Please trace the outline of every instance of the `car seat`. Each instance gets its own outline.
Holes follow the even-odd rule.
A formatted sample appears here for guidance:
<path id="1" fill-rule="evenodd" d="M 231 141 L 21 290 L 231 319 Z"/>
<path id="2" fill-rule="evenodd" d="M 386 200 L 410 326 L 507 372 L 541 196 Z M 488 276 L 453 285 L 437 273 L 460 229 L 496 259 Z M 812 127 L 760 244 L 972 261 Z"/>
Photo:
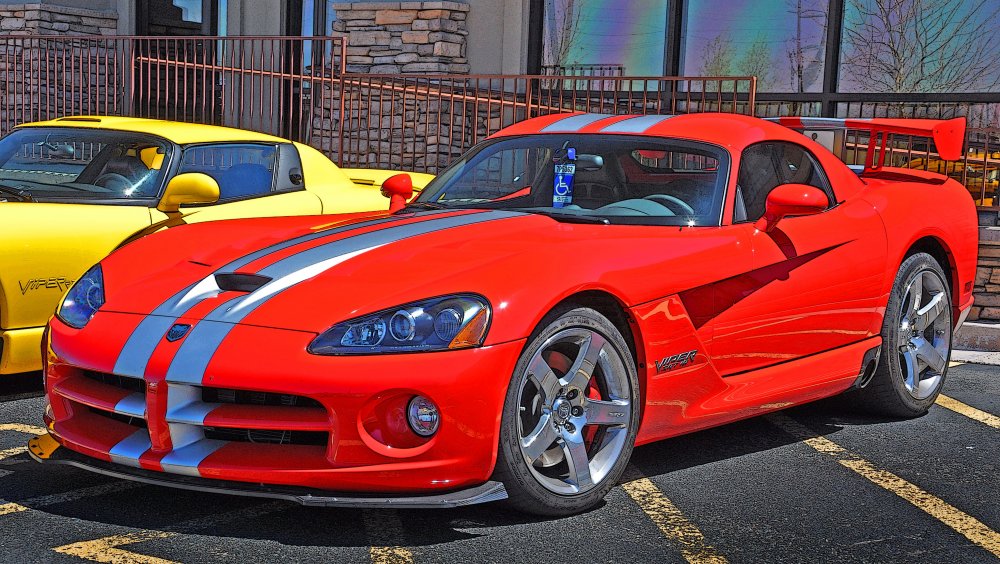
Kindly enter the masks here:
<path id="1" fill-rule="evenodd" d="M 224 169 L 213 174 L 219 185 L 220 191 L 220 199 L 223 200 L 265 194 L 271 191 L 273 182 L 273 172 L 264 165 L 249 163 L 232 165 L 229 169 Z"/>

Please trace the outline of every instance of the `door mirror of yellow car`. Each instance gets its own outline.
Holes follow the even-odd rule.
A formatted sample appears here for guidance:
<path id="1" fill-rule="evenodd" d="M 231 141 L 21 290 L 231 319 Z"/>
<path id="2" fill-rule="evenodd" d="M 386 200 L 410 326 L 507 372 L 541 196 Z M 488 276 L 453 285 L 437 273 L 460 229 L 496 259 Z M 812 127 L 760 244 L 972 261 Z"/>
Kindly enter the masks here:
<path id="1" fill-rule="evenodd" d="M 220 196 L 220 190 L 217 182 L 208 174 L 193 172 L 178 174 L 170 180 L 162 197 L 157 207 L 159 211 L 167 213 L 179 211 L 179 206 L 187 204 L 207 204 L 217 202 Z"/>
<path id="2" fill-rule="evenodd" d="M 778 222 L 785 217 L 811 215 L 823 212 L 829 207 L 829 199 L 823 191 L 813 186 L 795 183 L 780 185 L 771 190 L 766 199 L 764 215 L 755 224 L 756 229 L 768 232 L 772 231 Z"/>
<path id="3" fill-rule="evenodd" d="M 402 173 L 390 177 L 383 182 L 381 188 L 382 195 L 390 199 L 389 211 L 393 212 L 397 211 L 405 206 L 407 201 L 413 196 L 413 185 L 411 177 L 407 173 Z"/>

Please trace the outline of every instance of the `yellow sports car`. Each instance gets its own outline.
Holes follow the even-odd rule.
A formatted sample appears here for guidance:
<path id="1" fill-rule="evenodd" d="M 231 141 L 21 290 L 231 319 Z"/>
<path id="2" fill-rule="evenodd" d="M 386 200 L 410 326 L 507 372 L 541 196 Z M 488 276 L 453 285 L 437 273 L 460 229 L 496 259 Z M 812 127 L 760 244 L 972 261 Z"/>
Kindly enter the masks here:
<path id="1" fill-rule="evenodd" d="M 390 204 L 379 192 L 382 181 L 395 173 L 375 170 L 341 169 L 314 148 L 269 135 L 222 127 L 133 118 L 79 116 L 21 125 L 0 141 L 0 375 L 40 369 L 40 341 L 43 328 L 64 293 L 81 274 L 116 247 L 132 239 L 178 224 L 233 218 L 351 212 L 384 209 Z M 420 189 L 432 176 L 413 173 L 413 185 Z"/>

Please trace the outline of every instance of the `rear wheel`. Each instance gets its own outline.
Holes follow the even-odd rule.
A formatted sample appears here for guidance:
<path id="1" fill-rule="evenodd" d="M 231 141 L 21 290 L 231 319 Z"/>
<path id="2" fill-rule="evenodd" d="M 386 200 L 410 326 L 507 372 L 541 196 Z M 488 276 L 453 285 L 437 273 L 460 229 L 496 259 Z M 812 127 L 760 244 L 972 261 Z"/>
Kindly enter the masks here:
<path id="1" fill-rule="evenodd" d="M 943 387 L 951 354 L 952 328 L 951 294 L 944 271 L 934 258 L 924 253 L 917 253 L 906 259 L 898 272 L 885 315 L 882 332 L 883 343 L 878 370 L 869 386 L 858 391 L 857 396 L 863 406 L 872 411 L 894 416 L 913 417 L 925 413 L 935 401 Z"/>
<path id="2" fill-rule="evenodd" d="M 550 317 L 528 343 L 516 367 L 508 391 L 503 412 L 496 476 L 507 488 L 511 504 L 523 511 L 545 515 L 566 515 L 582 511 L 596 505 L 617 482 L 628 462 L 637 432 L 639 399 L 635 365 L 625 340 L 611 322 L 597 311 L 587 308 L 575 308 Z"/>

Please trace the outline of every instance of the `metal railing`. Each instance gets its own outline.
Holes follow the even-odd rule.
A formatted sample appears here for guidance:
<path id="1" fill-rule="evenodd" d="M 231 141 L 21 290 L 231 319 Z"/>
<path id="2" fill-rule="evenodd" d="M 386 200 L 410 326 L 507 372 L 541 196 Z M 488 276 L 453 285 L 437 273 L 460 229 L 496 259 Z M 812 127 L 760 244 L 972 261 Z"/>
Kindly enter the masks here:
<path id="1" fill-rule="evenodd" d="M 64 36 L 9 36 L 0 38 L 0 135 L 21 123 L 69 115 L 97 114 L 155 118 L 231 126 L 270 133 L 316 146 L 341 164 L 353 166 L 384 166 L 434 172 L 477 141 L 518 120 L 553 112 L 586 111 L 605 113 L 673 113 L 697 111 L 751 112 L 756 80 L 751 77 L 629 77 L 601 75 L 610 69 L 592 69 L 598 76 L 560 75 L 509 76 L 493 75 L 389 76 L 345 73 L 345 45 L 343 38 L 251 36 L 227 37 Z"/>
<path id="2" fill-rule="evenodd" d="M 754 77 L 624 77 L 616 67 L 548 69 L 540 75 L 383 75 L 347 73 L 344 66 L 346 45 L 341 37 L 276 37 L 0 36 L 0 135 L 21 123 L 82 114 L 136 116 L 223 125 L 261 131 L 313 145 L 345 167 L 383 167 L 436 172 L 476 142 L 517 121 L 553 112 L 583 111 L 612 114 L 682 113 L 700 111 L 770 115 L 820 115 L 825 108 L 834 108 L 838 117 L 913 117 L 946 118 L 962 115 L 969 117 L 968 149 L 962 161 L 945 165 L 918 140 L 900 140 L 891 146 L 893 163 L 946 173 L 965 183 L 981 207 L 999 205 L 997 179 L 1000 156 L 997 130 L 986 127 L 1000 123 L 1000 94 L 944 95 L 816 95 L 802 94 L 757 96 Z"/>
<path id="3" fill-rule="evenodd" d="M 74 36 L 0 36 L 0 133 L 6 133 L 16 124 L 69 115 L 117 115 L 176 120 L 247 128 L 305 141 L 310 135 L 312 114 L 326 101 L 315 96 L 329 91 L 318 86 L 338 80 L 343 71 L 341 66 L 343 43 L 339 38 L 244 36 L 237 38 L 202 37 Z"/>
<path id="4" fill-rule="evenodd" d="M 668 114 L 698 111 L 748 111 L 752 106 L 754 78 L 622 77 L 569 78 L 540 75 L 517 76 L 501 75 L 425 75 L 421 76 L 345 74 L 340 82 L 338 146 L 321 147 L 337 157 L 341 165 L 353 167 L 401 165 L 411 170 L 435 172 L 477 142 L 518 121 L 545 114 L 577 111 L 611 114 Z M 741 87 L 749 92 L 750 102 L 738 93 Z"/>

